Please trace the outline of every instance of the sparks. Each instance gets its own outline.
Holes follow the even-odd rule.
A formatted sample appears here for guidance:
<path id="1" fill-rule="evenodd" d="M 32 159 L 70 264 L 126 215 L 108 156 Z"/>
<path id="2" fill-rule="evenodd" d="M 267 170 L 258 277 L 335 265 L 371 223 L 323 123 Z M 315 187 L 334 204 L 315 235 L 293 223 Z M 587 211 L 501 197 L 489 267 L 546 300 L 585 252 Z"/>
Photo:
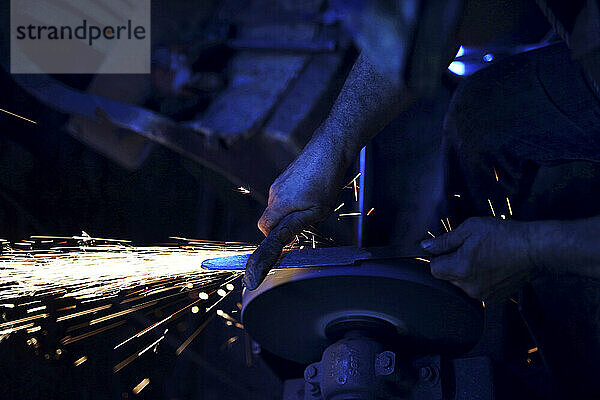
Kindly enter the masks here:
<path id="1" fill-rule="evenodd" d="M 200 269 L 200 265 L 206 259 L 252 252 L 256 247 L 241 243 L 228 243 L 173 237 L 181 244 L 146 247 L 136 247 L 123 240 L 94 238 L 83 231 L 80 236 L 66 237 L 38 236 L 21 242 L 18 249 L 3 241 L 0 256 L 0 302 L 0 307 L 11 310 L 11 317 L 0 322 L 0 341 L 13 334 L 30 335 L 42 331 L 50 320 L 65 325 L 61 328 L 66 334 L 55 345 L 66 346 L 111 331 L 117 333 L 116 328 L 125 326 L 135 312 L 140 312 L 160 318 L 164 309 L 169 310 L 167 315 L 117 344 L 115 349 L 128 344 L 138 344 L 140 349 L 113 367 L 116 373 L 152 349 L 155 354 L 169 329 L 167 325 L 189 312 L 200 313 L 204 308 L 198 307 L 197 303 L 207 301 L 214 292 L 220 296 L 206 311 L 210 310 L 235 291 L 234 281 L 243 275 L 238 271 L 213 271 Z M 142 336 L 160 327 L 166 328 L 162 336 L 150 343 Z M 87 357 L 83 356 L 72 363 L 76 367 L 86 361 Z M 35 337 L 29 337 L 28 343 L 34 343 Z M 64 353 L 60 348 L 54 357 Z M 234 326 L 242 325 L 235 321 Z"/>
<path id="2" fill-rule="evenodd" d="M 126 246 L 120 243 L 105 243 L 103 239 L 93 239 L 99 243 L 92 246 L 71 245 L 52 247 L 48 250 L 6 250 L 0 256 L 0 269 L 4 272 L 0 277 L 0 300 L 16 299 L 42 293 L 55 293 L 65 297 L 81 300 L 101 299 L 125 290 L 156 284 L 162 279 L 175 279 L 188 281 L 180 285 L 187 288 L 192 287 L 223 273 L 203 270 L 198 268 L 205 259 L 248 253 L 254 250 L 256 246 L 194 242 L 193 245 L 181 247 L 158 246 L 152 247 L 138 247 Z M 59 318 L 58 322 L 100 310 L 83 310 Z M 76 243 L 82 236 L 70 238 Z M 170 290 L 165 287 L 156 290 Z M 112 305 L 105 305 L 106 309 Z"/>
<path id="3" fill-rule="evenodd" d="M 496 214 L 493 207 L 492 203 L 490 199 L 488 199 L 488 203 L 490 207 L 492 215 L 495 217 L 496 217 Z"/>
<path id="4" fill-rule="evenodd" d="M 215 314 L 211 314 L 205 322 L 200 325 L 200 327 L 185 340 L 176 351 L 176 355 L 179 356 L 185 349 L 206 327 L 214 318 Z"/>
<path id="5" fill-rule="evenodd" d="M 345 204 L 343 201 L 341 204 L 334 209 L 334 212 L 336 212 L 340 210 Z"/>
<path id="6" fill-rule="evenodd" d="M 233 323 L 234 324 L 239 322 L 236 320 L 228 314 L 223 311 L 223 310 L 220 309 L 216 311 L 216 314 L 224 319 Z"/>
<path id="7" fill-rule="evenodd" d="M 251 193 L 250 189 L 246 188 L 242 186 L 240 186 L 234 189 L 233 190 L 237 192 L 242 194 L 247 195 Z"/>
<path id="8" fill-rule="evenodd" d="M 62 345 L 68 345 L 78 341 L 83 340 L 96 335 L 112 329 L 125 324 L 126 321 L 122 320 L 117 322 L 95 330 L 73 337 L 67 336 L 60 340 Z"/>
<path id="9" fill-rule="evenodd" d="M 34 121 L 19 115 L 6 110 L 0 108 L 0 112 L 4 112 L 5 113 L 21 119 L 31 123 L 37 125 L 37 122 Z"/>
<path id="10" fill-rule="evenodd" d="M 446 232 L 449 232 L 449 230 L 447 226 L 446 225 L 445 221 L 442 219 L 440 220 Z"/>
<path id="11" fill-rule="evenodd" d="M 496 169 L 494 167 L 493 170 L 496 182 L 499 182 L 499 177 Z"/>
<path id="12" fill-rule="evenodd" d="M 27 310 L 27 313 L 32 313 L 43 310 L 47 308 L 45 305 L 43 305 L 41 306 L 32 308 Z"/>
<path id="13" fill-rule="evenodd" d="M 349 213 L 342 213 L 337 216 L 339 217 L 350 217 L 359 216 L 362 214 L 359 212 L 353 212 Z"/>
<path id="14" fill-rule="evenodd" d="M 76 367 L 82 364 L 86 361 L 87 361 L 87 357 L 86 356 L 82 356 L 82 357 L 78 359 L 74 362 L 74 366 Z"/>
<path id="15" fill-rule="evenodd" d="M 141 351 L 138 353 L 138 357 L 142 355 L 152 348 L 159 344 L 166 336 L 166 331 L 160 338 L 153 342 Z"/>
<path id="16" fill-rule="evenodd" d="M 506 197 L 507 204 L 509 212 L 509 215 L 513 216 L 513 213 L 510 201 L 508 197 Z"/>
<path id="17" fill-rule="evenodd" d="M 145 378 L 132 389 L 133 394 L 137 395 L 150 383 L 150 379 L 149 378 Z"/>
<path id="18" fill-rule="evenodd" d="M 356 181 L 361 175 L 361 173 L 358 173 L 355 177 L 344 186 L 344 189 L 349 189 L 353 188 L 353 186 L 356 182 Z"/>

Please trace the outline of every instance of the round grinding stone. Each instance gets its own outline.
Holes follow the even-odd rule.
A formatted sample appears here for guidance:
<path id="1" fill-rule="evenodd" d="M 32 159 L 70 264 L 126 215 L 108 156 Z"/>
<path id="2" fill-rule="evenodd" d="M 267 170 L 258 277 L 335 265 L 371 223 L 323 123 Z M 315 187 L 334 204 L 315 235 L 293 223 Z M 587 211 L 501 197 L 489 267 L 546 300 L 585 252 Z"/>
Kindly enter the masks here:
<path id="1" fill-rule="evenodd" d="M 442 354 L 451 354 L 466 350 L 474 345 L 481 335 L 483 324 L 483 311 L 481 303 L 470 298 L 457 288 L 447 282 L 435 279 L 429 272 L 428 264 L 412 259 L 368 260 L 349 266 L 336 266 L 301 268 L 285 268 L 272 270 L 260 287 L 253 291 L 246 290 L 243 296 L 242 319 L 245 327 L 252 338 L 268 351 L 283 358 L 302 363 L 310 363 L 320 360 L 322 351 L 333 342 L 324 334 L 328 324 L 341 318 L 354 317 L 370 317 L 386 321 L 395 326 L 401 341 L 402 335 Z"/>

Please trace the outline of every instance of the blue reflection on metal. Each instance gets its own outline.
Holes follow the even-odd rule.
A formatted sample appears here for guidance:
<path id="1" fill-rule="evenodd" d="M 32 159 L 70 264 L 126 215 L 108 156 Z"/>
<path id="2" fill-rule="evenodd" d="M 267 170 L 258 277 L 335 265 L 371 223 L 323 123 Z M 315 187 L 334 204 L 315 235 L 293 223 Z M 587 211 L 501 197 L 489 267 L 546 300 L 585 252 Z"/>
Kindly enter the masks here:
<path id="1" fill-rule="evenodd" d="M 359 164 L 360 168 L 359 187 L 358 199 L 359 205 L 359 210 L 360 214 L 358 217 L 357 242 L 357 246 L 361 247 L 363 243 L 363 218 L 365 214 L 365 186 L 366 164 L 366 147 L 363 147 L 360 152 L 360 159 Z"/>

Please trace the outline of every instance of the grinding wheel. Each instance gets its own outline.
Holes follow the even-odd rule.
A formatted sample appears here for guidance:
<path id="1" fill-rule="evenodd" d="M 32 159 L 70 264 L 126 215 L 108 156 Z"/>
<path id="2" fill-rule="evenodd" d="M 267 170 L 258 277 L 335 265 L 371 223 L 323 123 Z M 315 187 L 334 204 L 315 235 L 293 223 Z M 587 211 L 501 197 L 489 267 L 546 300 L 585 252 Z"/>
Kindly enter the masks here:
<path id="1" fill-rule="evenodd" d="M 420 261 L 409 259 L 392 259 L 388 260 L 368 260 L 349 265 L 303 268 L 273 269 L 262 284 L 254 291 L 246 290 L 243 296 L 242 319 L 245 327 L 251 337 L 265 349 L 283 358 L 302 363 L 309 363 L 319 360 L 324 349 L 333 342 L 326 336 L 326 328 L 332 321 L 350 317 L 371 317 L 393 324 L 400 338 L 406 337 L 444 354 L 467 350 L 479 340 L 483 325 L 483 311 L 481 303 L 470 298 L 457 288 L 446 282 L 433 278 L 427 265 Z"/>

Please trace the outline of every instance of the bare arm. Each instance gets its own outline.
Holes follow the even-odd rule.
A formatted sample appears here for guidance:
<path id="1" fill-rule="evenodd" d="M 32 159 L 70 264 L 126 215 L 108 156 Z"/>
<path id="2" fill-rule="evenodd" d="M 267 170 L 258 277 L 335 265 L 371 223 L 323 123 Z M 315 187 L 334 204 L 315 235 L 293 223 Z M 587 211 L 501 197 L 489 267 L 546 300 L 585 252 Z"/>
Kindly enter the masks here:
<path id="1" fill-rule="evenodd" d="M 300 155 L 276 180 L 270 188 L 268 205 L 258 223 L 260 230 L 267 236 L 249 260 L 246 267 L 245 282 L 247 288 L 252 289 L 257 287 L 277 260 L 284 246 L 304 228 L 325 219 L 332 211 L 335 205 L 345 171 L 361 148 L 393 119 L 399 114 L 403 106 L 409 102 L 407 92 L 380 73 L 365 57 L 359 56 L 345 83 L 328 117 L 315 133 Z"/>
<path id="2" fill-rule="evenodd" d="M 406 104 L 410 102 L 410 97 L 406 90 L 378 71 L 365 56 L 360 55 L 350 73 L 328 117 L 313 136 L 313 140 L 319 141 L 327 138 L 333 146 L 332 150 L 342 152 L 344 167 L 348 167 L 360 149 L 373 137 L 398 115 Z"/>

